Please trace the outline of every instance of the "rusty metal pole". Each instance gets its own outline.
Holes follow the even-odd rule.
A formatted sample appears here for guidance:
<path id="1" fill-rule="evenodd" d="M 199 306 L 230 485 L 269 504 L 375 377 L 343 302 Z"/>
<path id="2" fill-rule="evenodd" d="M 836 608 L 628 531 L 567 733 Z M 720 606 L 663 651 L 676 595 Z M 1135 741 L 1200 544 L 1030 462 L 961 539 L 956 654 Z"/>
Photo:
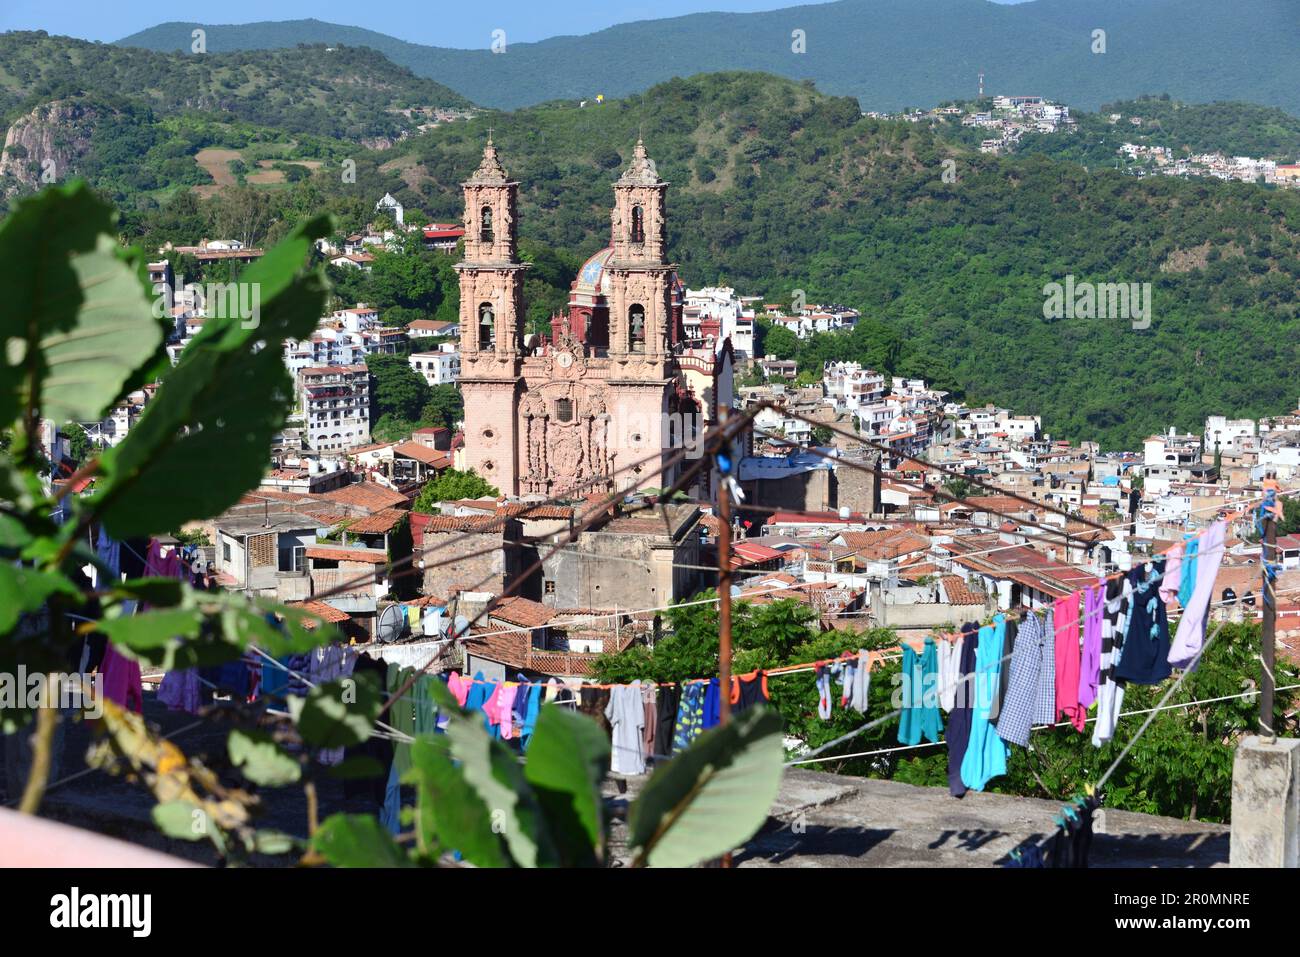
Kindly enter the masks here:
<path id="1" fill-rule="evenodd" d="M 1261 633 L 1261 658 L 1262 668 L 1259 719 L 1259 734 L 1261 738 L 1272 739 L 1276 734 L 1273 724 L 1275 689 L 1276 607 L 1276 593 L 1274 584 L 1270 579 L 1270 565 L 1277 561 L 1277 525 L 1275 517 L 1271 514 L 1266 517 L 1262 543 L 1261 562 L 1263 577 L 1263 615 Z"/>

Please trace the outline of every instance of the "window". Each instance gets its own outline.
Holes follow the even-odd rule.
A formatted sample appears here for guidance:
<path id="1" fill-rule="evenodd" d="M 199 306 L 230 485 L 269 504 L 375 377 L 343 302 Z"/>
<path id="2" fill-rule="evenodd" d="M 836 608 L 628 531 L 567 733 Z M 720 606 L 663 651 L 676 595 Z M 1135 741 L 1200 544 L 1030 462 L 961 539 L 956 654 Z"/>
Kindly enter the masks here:
<path id="1" fill-rule="evenodd" d="M 481 208 L 480 215 L 480 242 L 491 244 L 494 240 L 493 223 L 493 211 L 491 206 L 486 205 Z"/>
<path id="2" fill-rule="evenodd" d="M 645 308 L 640 304 L 634 304 L 629 311 L 629 325 L 630 347 L 633 352 L 645 352 L 646 335 L 645 328 L 646 323 Z"/>
<path id="3" fill-rule="evenodd" d="M 223 563 L 228 564 L 232 561 L 232 555 L 230 543 L 224 540 L 222 542 L 222 557 Z"/>
<path id="4" fill-rule="evenodd" d="M 573 408 L 572 401 L 568 399 L 559 399 L 556 403 L 556 417 L 559 422 L 566 423 L 572 421 L 573 417 Z"/>
<path id="5" fill-rule="evenodd" d="M 495 319 L 492 304 L 484 302 L 479 306 L 479 330 L 478 347 L 482 350 L 491 350 L 495 348 Z"/>
<path id="6" fill-rule="evenodd" d="M 556 584 L 554 580 L 545 580 L 543 584 L 544 586 L 544 595 L 556 595 Z"/>
<path id="7" fill-rule="evenodd" d="M 630 241 L 637 244 L 644 243 L 645 239 L 644 226 L 644 211 L 640 204 L 632 207 L 630 231 Z"/>

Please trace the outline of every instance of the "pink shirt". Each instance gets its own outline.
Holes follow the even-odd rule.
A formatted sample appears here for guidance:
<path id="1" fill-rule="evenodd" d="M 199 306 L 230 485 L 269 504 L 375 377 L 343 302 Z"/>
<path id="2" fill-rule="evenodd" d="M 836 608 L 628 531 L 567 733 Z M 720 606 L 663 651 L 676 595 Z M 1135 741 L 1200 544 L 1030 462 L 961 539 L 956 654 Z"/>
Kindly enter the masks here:
<path id="1" fill-rule="evenodd" d="M 1079 685 L 1081 666 L 1080 633 L 1080 591 L 1071 595 L 1054 602 L 1055 653 L 1055 704 L 1057 714 L 1066 716 L 1078 732 L 1084 729 L 1087 709 L 1081 705 L 1079 699 Z"/>

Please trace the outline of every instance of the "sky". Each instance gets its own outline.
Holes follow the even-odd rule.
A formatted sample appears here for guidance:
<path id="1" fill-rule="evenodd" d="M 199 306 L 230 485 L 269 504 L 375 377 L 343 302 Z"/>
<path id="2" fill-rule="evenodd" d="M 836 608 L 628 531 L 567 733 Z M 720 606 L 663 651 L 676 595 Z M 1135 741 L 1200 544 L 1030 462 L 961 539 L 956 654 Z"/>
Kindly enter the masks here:
<path id="1" fill-rule="evenodd" d="M 490 45 L 492 31 L 509 23 L 512 42 L 531 42 L 558 35 L 590 33 L 619 23 L 709 11 L 752 12 L 800 5 L 797 0 L 573 0 L 494 0 L 472 4 L 457 0 L 253 0 L 228 0 L 216 5 L 195 0 L 128 0 L 112 4 L 97 0 L 0 0 L 0 30 L 38 30 L 91 40 L 114 41 L 164 21 L 234 24 L 270 20 L 313 18 L 334 23 L 364 27 L 409 41 L 438 46 L 473 48 Z"/>

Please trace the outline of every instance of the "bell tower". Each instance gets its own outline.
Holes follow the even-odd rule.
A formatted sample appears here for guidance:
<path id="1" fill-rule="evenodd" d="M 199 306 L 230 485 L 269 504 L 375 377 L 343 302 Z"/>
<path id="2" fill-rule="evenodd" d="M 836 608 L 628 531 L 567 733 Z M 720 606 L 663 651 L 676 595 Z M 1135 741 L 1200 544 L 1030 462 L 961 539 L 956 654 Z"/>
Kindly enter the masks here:
<path id="1" fill-rule="evenodd" d="M 649 158 L 643 142 L 638 139 L 631 164 L 614 184 L 615 202 L 611 215 L 611 253 L 606 267 L 611 280 L 610 313 L 610 356 L 626 364 L 632 357 L 649 372 L 667 374 L 664 364 L 669 355 L 669 327 L 673 320 L 672 303 L 674 266 L 666 260 L 666 191 L 669 184 L 659 177 L 653 160 Z"/>
<path id="2" fill-rule="evenodd" d="M 509 495 L 518 493 L 516 411 L 523 356 L 523 282 L 527 264 L 517 260 L 517 208 L 518 182 L 510 181 L 489 135 L 479 167 L 462 186 L 464 199 L 465 259 L 455 267 L 459 275 L 461 376 L 460 383 L 465 405 L 465 465 Z"/>

